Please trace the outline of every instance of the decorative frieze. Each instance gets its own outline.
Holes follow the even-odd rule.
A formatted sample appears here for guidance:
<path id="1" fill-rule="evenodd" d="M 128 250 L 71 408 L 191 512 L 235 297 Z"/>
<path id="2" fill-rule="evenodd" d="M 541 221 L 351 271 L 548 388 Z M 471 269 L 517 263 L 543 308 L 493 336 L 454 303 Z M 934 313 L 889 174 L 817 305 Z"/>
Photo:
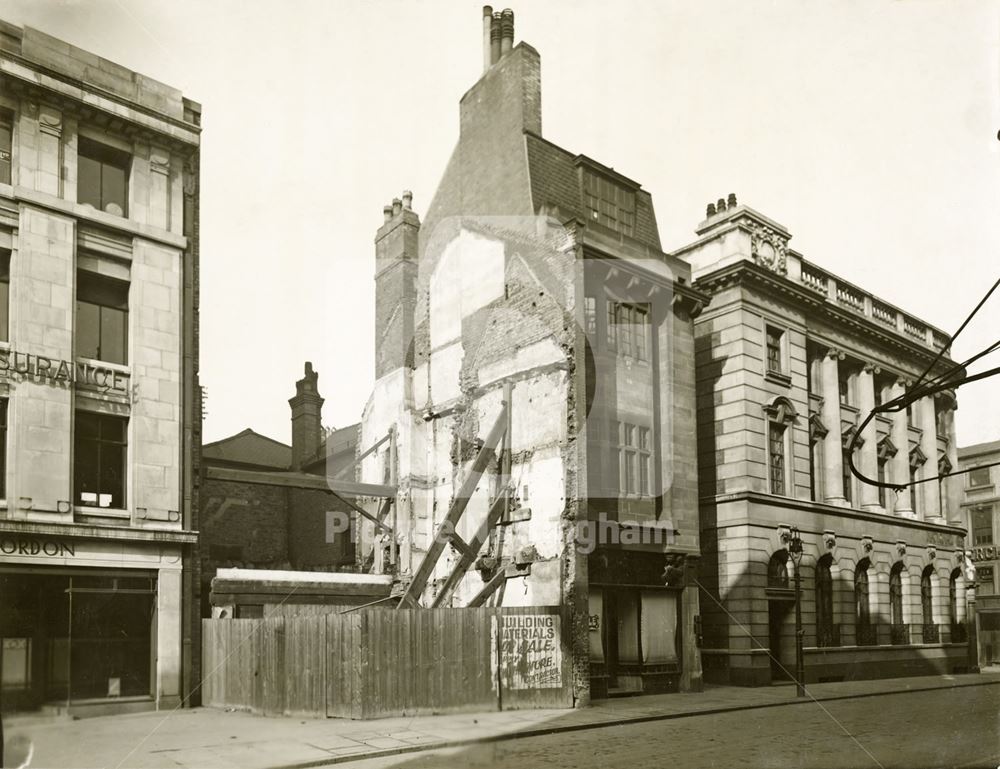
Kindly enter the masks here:
<path id="1" fill-rule="evenodd" d="M 762 224 L 746 216 L 738 222 L 749 231 L 751 238 L 751 255 L 754 262 L 759 265 L 782 275 L 787 275 L 787 251 L 788 237 L 778 233 L 773 229 Z"/>

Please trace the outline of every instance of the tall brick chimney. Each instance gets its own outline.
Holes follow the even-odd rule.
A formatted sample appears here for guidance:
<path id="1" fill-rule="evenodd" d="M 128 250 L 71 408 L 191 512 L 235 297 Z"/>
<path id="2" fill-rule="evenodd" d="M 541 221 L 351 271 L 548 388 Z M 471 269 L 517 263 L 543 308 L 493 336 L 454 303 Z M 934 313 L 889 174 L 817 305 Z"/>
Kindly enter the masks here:
<path id="1" fill-rule="evenodd" d="M 413 364 L 413 342 L 420 218 L 412 209 L 412 193 L 405 191 L 400 199 L 393 200 L 393 204 L 384 208 L 384 222 L 375 236 L 376 258 L 375 378 L 379 379 L 386 374 L 402 367 Z"/>
<path id="2" fill-rule="evenodd" d="M 318 373 L 314 371 L 311 362 L 306 361 L 304 368 L 304 377 L 296 382 L 296 395 L 290 399 L 292 430 L 292 469 L 300 470 L 305 462 L 315 456 L 319 450 L 322 440 L 322 430 L 321 419 L 324 400 L 318 392 Z"/>

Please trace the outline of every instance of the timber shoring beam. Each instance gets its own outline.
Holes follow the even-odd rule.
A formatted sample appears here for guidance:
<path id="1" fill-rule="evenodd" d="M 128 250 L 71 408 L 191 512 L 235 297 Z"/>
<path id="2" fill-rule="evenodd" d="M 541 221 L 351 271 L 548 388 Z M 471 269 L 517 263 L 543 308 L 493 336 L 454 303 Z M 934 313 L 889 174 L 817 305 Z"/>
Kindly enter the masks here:
<path id="1" fill-rule="evenodd" d="M 389 432 L 374 444 L 359 455 L 349 464 L 339 470 L 333 477 L 335 479 L 342 479 L 346 477 L 349 471 L 353 470 L 366 458 L 378 449 L 384 443 L 392 437 L 395 428 L 391 427 Z"/>
<path id="2" fill-rule="evenodd" d="M 458 523 L 465 511 L 487 465 L 494 456 L 501 439 L 507 429 L 507 417 L 510 407 L 509 395 L 502 401 L 500 414 L 487 436 L 460 488 L 456 494 L 447 515 L 438 528 L 426 554 L 418 567 L 397 608 L 403 608 L 407 605 L 418 606 L 418 598 L 425 588 L 446 545 L 446 541 L 456 532 Z"/>
<path id="3" fill-rule="evenodd" d="M 503 436 L 502 453 L 500 458 L 501 470 L 497 495 L 492 502 L 486 517 L 471 540 L 467 543 L 454 534 L 451 538 L 452 543 L 460 553 L 460 557 L 432 603 L 432 608 L 438 608 L 449 600 L 455 588 L 476 560 L 478 553 L 499 521 L 508 512 L 511 495 L 509 486 L 510 460 L 511 409 L 507 408 L 503 416 L 505 423 Z M 511 386 L 505 383 L 503 391 L 503 399 L 505 403 L 511 403 Z"/>

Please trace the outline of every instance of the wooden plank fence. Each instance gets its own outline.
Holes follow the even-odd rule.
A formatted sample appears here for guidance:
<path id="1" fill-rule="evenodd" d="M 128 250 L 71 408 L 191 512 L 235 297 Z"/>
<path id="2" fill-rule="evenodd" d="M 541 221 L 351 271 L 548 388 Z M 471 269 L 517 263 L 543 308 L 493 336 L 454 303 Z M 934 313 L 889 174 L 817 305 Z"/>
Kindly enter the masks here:
<path id="1" fill-rule="evenodd" d="M 308 616 L 274 616 L 261 619 L 203 619 L 203 703 L 209 707 L 233 708 L 266 715 L 367 718 L 465 711 L 572 706 L 571 669 L 567 613 L 558 607 L 484 608 L 466 609 L 425 609 L 396 611 L 374 608 L 345 613 Z"/>

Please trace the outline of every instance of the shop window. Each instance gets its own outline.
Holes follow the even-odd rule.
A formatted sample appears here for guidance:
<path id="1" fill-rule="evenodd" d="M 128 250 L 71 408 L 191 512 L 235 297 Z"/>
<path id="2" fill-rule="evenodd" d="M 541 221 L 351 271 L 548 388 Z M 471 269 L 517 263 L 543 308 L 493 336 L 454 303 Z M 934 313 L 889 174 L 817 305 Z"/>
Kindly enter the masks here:
<path id="1" fill-rule="evenodd" d="M 13 126 L 13 114 L 6 110 L 0 109 L 0 183 L 7 184 L 11 184 L 12 180 L 12 148 Z"/>
<path id="2" fill-rule="evenodd" d="M 74 483 L 76 504 L 103 508 L 122 509 L 126 506 L 125 489 L 127 446 L 127 419 L 115 416 L 77 411 L 75 423 L 74 459 Z"/>
<path id="3" fill-rule="evenodd" d="M 775 327 L 768 325 L 766 328 L 766 356 L 767 372 L 773 374 L 784 375 L 782 357 L 782 344 L 783 332 Z"/>
<path id="4" fill-rule="evenodd" d="M 80 136 L 78 148 L 78 180 L 77 199 L 79 203 L 90 205 L 101 211 L 118 216 L 127 216 L 128 179 L 131 157 L 128 153 L 82 136 Z"/>
<path id="5" fill-rule="evenodd" d="M 990 467 L 981 467 L 968 470 L 967 484 L 969 488 L 983 487 L 991 485 L 990 471 Z"/>
<path id="6" fill-rule="evenodd" d="M 777 495 L 785 495 L 785 476 L 786 472 L 785 465 L 785 425 L 771 421 L 768 421 L 768 430 L 770 486 L 771 493 Z"/>
<path id="7" fill-rule="evenodd" d="M 155 636 L 156 576 L 136 571 L 121 571 L 118 576 L 93 570 L 68 576 L 54 573 L 7 573 L 0 575 L 0 593 L 5 597 L 0 606 L 0 666 L 5 694 L 12 689 L 30 690 L 32 702 L 85 700 L 151 695 L 156 659 L 152 640 Z"/>
<path id="8" fill-rule="evenodd" d="M 0 653 L 0 677 L 3 689 L 26 689 L 31 687 L 31 638 L 3 638 Z"/>
<path id="9" fill-rule="evenodd" d="M 85 270 L 77 270 L 77 317 L 76 356 L 124 365 L 128 363 L 128 300 L 129 286 L 127 282 L 113 279 Z"/>
<path id="10" fill-rule="evenodd" d="M 973 545 L 977 546 L 992 544 L 994 540 L 993 533 L 993 521 L 992 506 L 987 505 L 972 508 L 971 513 L 971 524 Z"/>
<path id="11" fill-rule="evenodd" d="M 995 592 L 995 587 L 994 566 L 983 566 L 981 565 L 977 567 L 977 595 L 993 595 Z"/>
<path id="12" fill-rule="evenodd" d="M 831 569 L 832 559 L 831 554 L 826 554 L 819 559 L 816 568 L 816 600 L 817 646 L 826 647 L 840 645 L 834 625 L 833 600 L 833 582 Z"/>

